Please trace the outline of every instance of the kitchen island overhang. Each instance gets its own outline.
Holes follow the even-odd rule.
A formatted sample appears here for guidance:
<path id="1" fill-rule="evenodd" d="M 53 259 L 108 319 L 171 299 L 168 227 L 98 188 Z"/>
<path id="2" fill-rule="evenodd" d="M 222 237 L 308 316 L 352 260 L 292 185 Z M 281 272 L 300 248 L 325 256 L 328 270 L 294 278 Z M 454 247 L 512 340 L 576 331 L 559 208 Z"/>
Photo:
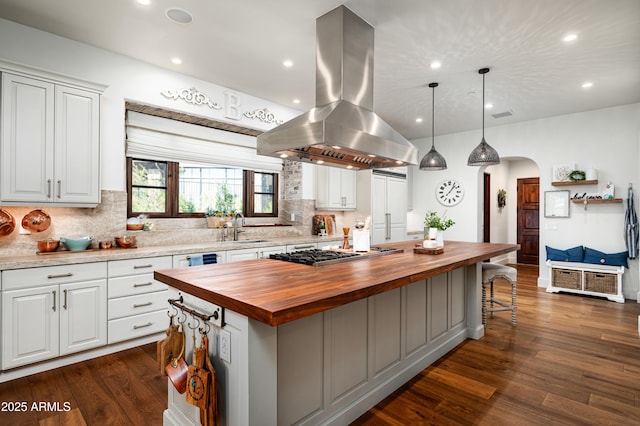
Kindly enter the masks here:
<path id="1" fill-rule="evenodd" d="M 513 244 L 470 243 L 446 241 L 444 254 L 437 255 L 413 254 L 414 241 L 392 245 L 406 249 L 404 253 L 321 267 L 307 266 L 266 259 L 208 266 L 157 271 L 156 278 L 184 293 L 186 304 L 205 310 L 212 303 L 224 307 L 226 326 L 212 333 L 229 333 L 231 348 L 230 362 L 221 359 L 215 344 L 210 350 L 217 373 L 221 395 L 219 424 L 237 425 L 326 424 L 348 424 L 443 355 L 468 338 L 480 338 L 485 333 L 481 321 L 481 268 L 479 262 L 517 250 L 520 246 Z M 197 410 L 184 403 L 184 398 L 169 385 L 169 405 L 164 414 L 165 425 L 199 424 Z"/>

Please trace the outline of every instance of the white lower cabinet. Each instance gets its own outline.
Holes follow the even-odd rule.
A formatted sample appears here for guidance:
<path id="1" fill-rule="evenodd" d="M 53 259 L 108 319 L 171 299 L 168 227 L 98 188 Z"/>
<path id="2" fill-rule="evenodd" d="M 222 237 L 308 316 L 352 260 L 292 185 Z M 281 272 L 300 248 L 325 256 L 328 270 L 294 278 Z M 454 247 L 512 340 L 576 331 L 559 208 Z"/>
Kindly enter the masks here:
<path id="1" fill-rule="evenodd" d="M 286 251 L 286 246 L 283 245 L 281 246 L 261 247 L 244 249 L 234 250 L 230 250 L 226 252 L 226 262 L 232 262 L 246 260 L 252 260 L 260 258 L 268 258 L 270 254 L 277 253 L 281 253 Z"/>
<path id="2" fill-rule="evenodd" d="M 173 297 L 168 290 L 168 286 L 155 280 L 152 272 L 157 269 L 167 269 L 172 268 L 173 260 L 172 256 L 158 256 L 159 257 L 122 260 L 108 262 L 108 280 L 109 284 L 108 305 L 108 344 L 141 337 L 160 332 L 167 327 L 168 319 L 166 312 L 168 299 Z"/>
<path id="3" fill-rule="evenodd" d="M 107 340 L 106 303 L 107 282 L 106 277 L 106 262 L 7 271 L 3 272 L 2 311 L 2 366 L 3 370 L 37 362 L 105 345 Z"/>

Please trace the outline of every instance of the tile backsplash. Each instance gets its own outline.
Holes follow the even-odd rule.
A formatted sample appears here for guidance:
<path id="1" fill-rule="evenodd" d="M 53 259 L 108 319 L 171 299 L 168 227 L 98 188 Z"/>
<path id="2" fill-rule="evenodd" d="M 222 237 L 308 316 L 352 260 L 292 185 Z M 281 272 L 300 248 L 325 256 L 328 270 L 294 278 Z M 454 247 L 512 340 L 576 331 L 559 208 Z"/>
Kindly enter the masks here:
<path id="1" fill-rule="evenodd" d="M 126 230 L 126 191 L 102 191 L 100 205 L 94 208 L 44 207 L 40 206 L 18 207 L 2 207 L 13 216 L 16 222 L 16 229 L 10 234 L 0 238 L 0 256 L 21 255 L 34 254 L 37 250 L 37 241 L 49 238 L 58 239 L 62 237 L 72 238 L 90 235 L 94 237 L 93 247 L 97 246 L 97 241 L 112 241 L 114 237 L 129 234 L 136 235 L 139 246 L 152 246 L 194 244 L 220 241 L 222 237 L 222 229 L 208 229 L 205 218 L 173 219 L 149 219 L 154 225 L 152 231 L 140 231 L 132 232 Z M 311 223 L 315 210 L 315 200 L 280 200 L 280 220 L 272 218 L 247 219 L 247 224 L 262 224 L 275 223 L 290 224 L 294 226 L 282 226 L 246 227 L 241 239 L 294 237 L 311 235 Z M 38 233 L 24 234 L 20 224 L 23 217 L 31 211 L 40 208 L 51 217 L 51 226 L 46 230 Z M 295 213 L 295 220 L 290 222 L 291 213 Z"/>

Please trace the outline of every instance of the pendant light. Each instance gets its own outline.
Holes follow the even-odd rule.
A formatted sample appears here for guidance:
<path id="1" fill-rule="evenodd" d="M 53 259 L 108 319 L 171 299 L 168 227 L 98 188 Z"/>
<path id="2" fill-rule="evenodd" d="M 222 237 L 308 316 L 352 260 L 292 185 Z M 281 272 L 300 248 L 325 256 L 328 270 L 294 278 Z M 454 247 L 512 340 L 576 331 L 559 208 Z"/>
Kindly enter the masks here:
<path id="1" fill-rule="evenodd" d="M 442 155 L 435 149 L 434 143 L 435 139 L 434 122 L 435 100 L 435 88 L 439 84 L 434 82 L 427 85 L 432 88 L 432 145 L 431 149 L 422 159 L 419 166 L 420 170 L 433 171 L 442 170 L 447 169 L 446 161 Z"/>
<path id="2" fill-rule="evenodd" d="M 501 162 L 497 151 L 486 142 L 484 136 L 485 101 L 485 74 L 489 72 L 490 68 L 483 68 L 478 71 L 478 73 L 482 74 L 483 81 L 482 104 L 482 139 L 480 143 L 471 153 L 468 158 L 468 166 L 485 166 L 498 164 Z"/>

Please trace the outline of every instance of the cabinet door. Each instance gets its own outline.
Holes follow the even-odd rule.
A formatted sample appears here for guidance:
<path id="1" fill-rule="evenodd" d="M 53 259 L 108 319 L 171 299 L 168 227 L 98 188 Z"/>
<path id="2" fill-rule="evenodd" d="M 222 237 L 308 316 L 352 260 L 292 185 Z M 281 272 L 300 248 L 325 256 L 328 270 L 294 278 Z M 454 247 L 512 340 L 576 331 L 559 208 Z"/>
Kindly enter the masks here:
<path id="1" fill-rule="evenodd" d="M 258 259 L 258 253 L 259 251 L 256 247 L 251 249 L 247 249 L 233 250 L 227 251 L 227 262 L 232 262 L 237 261 Z"/>
<path id="2" fill-rule="evenodd" d="M 389 214 L 390 238 L 389 242 L 405 241 L 406 237 L 406 222 L 407 212 L 406 205 L 407 201 L 406 190 L 406 180 L 401 178 L 387 177 L 386 198 L 386 209 Z"/>
<path id="3" fill-rule="evenodd" d="M 0 190 L 0 200 L 7 202 L 51 202 L 53 198 L 53 153 L 54 131 L 54 85 L 43 81 L 4 73 L 2 77 L 2 111 L 0 152 L 2 175 Z"/>
<path id="4" fill-rule="evenodd" d="M 378 244 L 390 242 L 390 236 L 387 230 L 387 210 L 386 177 L 373 174 L 371 182 L 371 189 L 372 193 L 371 198 L 371 204 L 372 233 L 371 238 L 372 244 Z"/>
<path id="5" fill-rule="evenodd" d="M 58 285 L 19 290 L 5 291 L 2 294 L 2 368 L 7 369 L 52 358 L 57 357 L 59 353 L 59 302 Z"/>
<path id="6" fill-rule="evenodd" d="M 104 345 L 107 343 L 107 283 L 104 279 L 92 281 L 60 285 L 60 354 L 64 355 Z"/>
<path id="7" fill-rule="evenodd" d="M 343 203 L 342 207 L 349 209 L 356 209 L 356 172 L 352 170 L 340 170 L 341 180 L 340 184 L 341 192 Z"/>
<path id="8" fill-rule="evenodd" d="M 55 202 L 76 203 L 90 203 L 97 204 L 99 200 L 99 94 L 62 86 L 56 86 L 55 148 L 54 184 Z"/>

